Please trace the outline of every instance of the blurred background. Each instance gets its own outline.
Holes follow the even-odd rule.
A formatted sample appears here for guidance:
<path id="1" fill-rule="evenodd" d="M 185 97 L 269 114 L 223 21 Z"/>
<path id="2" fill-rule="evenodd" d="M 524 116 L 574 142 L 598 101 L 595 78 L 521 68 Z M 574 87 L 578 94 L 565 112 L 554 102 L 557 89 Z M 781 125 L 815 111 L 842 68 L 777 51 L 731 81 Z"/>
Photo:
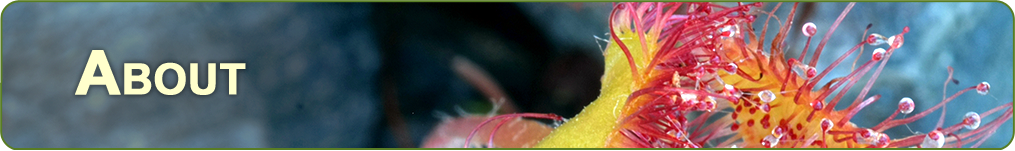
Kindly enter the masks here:
<path id="1" fill-rule="evenodd" d="M 612 3 L 38 3 L 18 2 L 5 7 L 2 22 L 3 87 L 7 88 L 3 96 L 3 141 L 13 148 L 84 147 L 309 147 L 322 148 L 397 147 L 418 147 L 428 133 L 445 117 L 488 113 L 493 107 L 486 95 L 455 72 L 452 66 L 454 58 L 466 58 L 489 75 L 520 112 L 552 113 L 571 118 L 598 95 L 603 66 L 601 48 L 605 43 L 597 41 L 596 37 L 607 37 L 607 20 Z M 917 111 L 928 108 L 941 100 L 947 65 L 954 67 L 959 85 L 949 85 L 947 95 L 982 81 L 991 82 L 992 90 L 989 96 L 967 94 L 948 104 L 945 126 L 957 123 L 967 111 L 982 112 L 1012 100 L 1012 13 L 1007 5 L 1000 3 L 858 3 L 834 33 L 817 67 L 824 67 L 859 41 L 867 24 L 873 24 L 872 32 L 890 35 L 898 34 L 905 25 L 911 28 L 903 48 L 896 51 L 872 90 L 871 94 L 881 94 L 884 100 L 867 107 L 852 121 L 863 127 L 875 126 L 895 110 L 898 98 L 911 97 L 917 101 Z M 207 96 L 195 96 L 188 88 L 176 96 L 160 95 L 155 89 L 143 96 L 108 96 L 104 87 L 92 86 L 86 96 L 73 95 L 88 55 L 92 49 L 104 49 L 122 92 L 122 63 L 146 63 L 153 69 L 164 62 L 197 63 L 205 70 L 205 63 L 245 62 L 247 68 L 238 72 L 238 96 L 227 95 L 226 71 L 218 71 L 216 92 Z M 822 37 L 847 3 L 800 3 L 795 26 L 810 21 L 818 25 Z M 888 133 L 893 138 L 931 131 L 939 113 L 935 113 L 906 127 L 890 129 Z M 1005 147 L 1013 137 L 1010 120 L 983 147 Z M 795 28 L 789 38 L 790 56 L 797 56 L 805 40 Z M 846 76 L 849 68 L 839 68 L 830 76 Z M 792 4 L 784 4 L 777 14 L 782 18 Z M 176 83 L 175 74 L 168 72 L 165 83 Z M 199 71 L 201 79 L 206 79 L 206 71 Z M 856 92 L 843 99 L 851 100 Z M 766 11 L 775 6 L 766 4 Z"/>

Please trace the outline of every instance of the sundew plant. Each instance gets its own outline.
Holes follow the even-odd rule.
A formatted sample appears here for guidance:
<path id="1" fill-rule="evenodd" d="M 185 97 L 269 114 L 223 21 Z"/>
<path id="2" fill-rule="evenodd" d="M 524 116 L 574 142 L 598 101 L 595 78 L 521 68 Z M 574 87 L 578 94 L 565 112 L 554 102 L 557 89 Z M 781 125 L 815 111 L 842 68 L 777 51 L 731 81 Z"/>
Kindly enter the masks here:
<path id="1" fill-rule="evenodd" d="M 827 22 L 796 20 L 798 15 L 809 15 L 799 10 L 801 3 L 702 3 L 694 2 L 628 3 L 615 3 L 609 17 L 608 46 L 604 49 L 605 67 L 600 96 L 575 117 L 566 119 L 552 114 L 530 113 L 516 113 L 491 116 L 478 124 L 465 139 L 463 147 L 509 147 L 498 145 L 495 132 L 508 121 L 520 118 L 542 118 L 564 122 L 545 137 L 537 138 L 535 147 L 589 148 L 594 147 L 685 148 L 948 148 L 979 147 L 992 138 L 1000 130 L 1009 129 L 1013 113 L 1012 102 L 993 95 L 991 91 L 1010 91 L 1010 84 L 994 88 L 982 77 L 956 77 L 956 72 L 992 72 L 975 69 L 949 67 L 919 71 L 928 77 L 923 82 L 940 84 L 943 88 L 935 90 L 890 90 L 895 91 L 926 91 L 939 92 L 933 96 L 888 96 L 877 93 L 893 88 L 877 84 L 896 73 L 885 67 L 895 59 L 906 59 L 908 53 L 917 52 L 925 47 L 913 46 L 907 38 L 932 30 L 923 25 L 902 25 L 846 20 L 858 3 L 847 3 L 834 9 L 841 10 L 838 16 Z M 973 104 L 990 106 L 984 109 L 948 108 L 958 104 Z M 885 116 L 858 116 L 872 110 L 890 110 Z M 473 137 L 481 131 L 485 139 L 476 144 Z M 962 50 L 969 53 L 988 53 L 996 50 Z M 841 28 L 861 30 L 836 31 Z M 491 128 L 481 128 L 488 124 L 495 125 Z M 841 49 L 830 45 L 845 45 Z"/>

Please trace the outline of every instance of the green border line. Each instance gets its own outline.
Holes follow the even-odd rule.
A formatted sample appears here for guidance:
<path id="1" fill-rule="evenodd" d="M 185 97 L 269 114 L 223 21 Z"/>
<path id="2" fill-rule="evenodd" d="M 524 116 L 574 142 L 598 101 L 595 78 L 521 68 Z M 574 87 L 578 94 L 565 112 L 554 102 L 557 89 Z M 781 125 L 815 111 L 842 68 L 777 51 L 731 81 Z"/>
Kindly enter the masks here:
<path id="1" fill-rule="evenodd" d="M 15 148 L 8 145 L 2 137 L 2 120 L 0 120 L 0 141 L 3 141 L 5 146 L 13 150 L 683 150 L 685 149 L 665 148 Z M 149 1 L 127 0 L 99 0 L 95 1 L 85 0 L 16 0 L 6 5 L 0 12 L 0 16 L 5 12 L 7 7 L 13 4 L 21 2 L 287 2 L 401 2 L 468 2 L 477 3 L 477 1 L 473 0 L 296 0 L 290 1 L 268 0 L 224 0 L 206 1 L 184 0 L 153 0 Z M 690 150 L 1001 150 L 1009 147 L 1015 138 L 1011 138 L 1006 146 L 1001 148 L 699 148 Z M 996 2 L 1001 3 L 1008 7 L 1015 21 L 1015 14 L 1010 5 L 1001 1 L 991 0 L 970 0 L 966 1 L 954 0 L 896 0 L 890 1 L 868 0 L 856 0 L 852 1 L 846 0 L 801 1 L 758 0 L 757 2 Z M 548 1 L 536 0 L 496 0 L 494 1 L 482 1 L 478 3 L 521 2 L 617 2 L 608 0 L 552 0 Z M 0 76 L 0 119 L 2 119 L 2 95 L 3 93 L 2 76 Z M 733 0 L 711 0 L 711 2 L 744 2 Z M 643 0 L 632 1 L 633 2 L 651 2 Z M 0 61 L 0 73 L 2 73 L 2 61 Z M 1013 26 L 1013 35 L 1015 35 L 1015 26 Z M 2 60 L 2 51 L 0 51 L 0 60 Z M 2 33 L 2 26 L 0 26 L 0 33 Z M 1015 82 L 1015 75 L 1011 78 Z M 0 39 L 0 45 L 2 45 L 2 39 Z M 1015 67 L 1015 61 L 1011 64 Z M 1015 125 L 1011 128 L 1015 131 Z M 666 1 L 675 1 L 673 0 L 663 0 Z M 1011 42 L 1015 43 L 1015 39 Z M 1015 58 L 1015 54 L 1011 57 Z"/>

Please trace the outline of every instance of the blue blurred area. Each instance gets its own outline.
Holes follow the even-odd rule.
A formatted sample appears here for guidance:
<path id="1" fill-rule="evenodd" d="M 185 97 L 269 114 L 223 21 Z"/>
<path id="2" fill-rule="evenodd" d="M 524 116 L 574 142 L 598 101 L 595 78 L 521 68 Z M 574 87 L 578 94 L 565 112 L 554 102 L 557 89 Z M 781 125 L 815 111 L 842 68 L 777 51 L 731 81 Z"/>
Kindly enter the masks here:
<path id="1" fill-rule="evenodd" d="M 359 147 L 372 146 L 380 120 L 381 107 L 373 84 L 380 60 L 371 24 L 366 21 L 371 9 L 369 4 L 253 3 L 19 3 L 8 5 L 3 15 L 3 34 L 4 76 L 3 138 L 8 145 L 15 148 L 30 147 Z M 196 96 L 187 88 L 180 95 L 166 96 L 153 89 L 146 96 L 108 96 L 104 87 L 92 85 L 87 96 L 77 96 L 73 94 L 87 57 L 92 49 L 104 49 L 120 86 L 122 86 L 123 63 L 134 62 L 146 63 L 153 70 L 164 62 L 191 63 L 200 63 L 201 85 L 206 85 L 206 63 L 245 62 L 247 68 L 238 72 L 238 96 L 227 96 L 227 72 L 221 70 L 217 73 L 218 89 L 210 96 Z M 176 83 L 175 74 L 167 73 L 165 83 Z"/>
<path id="2" fill-rule="evenodd" d="M 573 115 L 597 95 L 601 65 L 593 36 L 606 28 L 602 23 L 576 25 L 588 33 L 567 33 L 582 36 L 575 40 L 557 37 L 551 42 L 545 34 L 550 25 L 536 26 L 531 13 L 585 16 L 569 23 L 574 25 L 587 19 L 604 20 L 605 4 L 574 8 L 588 13 L 561 12 L 554 8 L 570 6 L 556 3 L 519 5 L 507 3 L 443 3 L 437 4 L 403 3 L 36 3 L 18 2 L 6 8 L 3 20 L 3 47 L 6 94 L 4 98 L 4 141 L 14 148 L 62 147 L 415 147 L 440 119 L 435 115 L 454 114 L 457 107 L 481 113 L 490 108 L 485 97 L 451 71 L 450 60 L 456 56 L 469 58 L 488 71 L 522 107 L 520 111 L 553 112 L 563 115 Z M 122 87 L 122 63 L 144 62 L 153 68 L 164 62 L 191 63 L 215 63 L 245 62 L 248 68 L 239 72 L 238 96 L 226 96 L 225 72 L 217 72 L 218 90 L 210 96 L 196 96 L 187 89 L 178 96 L 164 96 L 153 90 L 145 96 L 107 96 L 103 87 L 92 85 L 87 96 L 74 96 L 73 92 L 89 52 L 94 49 L 106 50 L 118 83 Z M 168 72 L 166 83 L 176 83 L 175 74 Z M 393 101 L 383 106 L 386 97 Z"/>
<path id="3" fill-rule="evenodd" d="M 416 147 L 444 114 L 457 115 L 456 107 L 475 113 L 485 113 L 489 108 L 486 97 L 451 70 L 451 59 L 457 57 L 468 58 L 488 72 L 523 112 L 554 113 L 570 118 L 597 96 L 602 68 L 602 54 L 594 36 L 605 37 L 610 3 L 38 3 L 18 2 L 8 6 L 3 13 L 3 87 L 7 90 L 3 98 L 3 140 L 13 147 Z M 911 27 L 904 46 L 896 52 L 871 90 L 871 94 L 881 94 L 883 100 L 865 108 L 852 122 L 869 128 L 887 117 L 895 109 L 898 98 L 911 97 L 917 101 L 917 113 L 941 100 L 947 65 L 954 67 L 959 85 L 949 85 L 947 95 L 982 81 L 991 82 L 992 90 L 988 97 L 967 93 L 948 105 L 945 125 L 955 124 L 967 110 L 979 112 L 1012 101 L 1012 13 L 1006 5 L 999 3 L 858 3 L 839 27 L 826 47 L 818 66 L 820 70 L 858 42 L 867 24 L 873 24 L 871 32 L 894 36 L 905 26 Z M 178 96 L 164 96 L 153 90 L 145 96 L 108 96 L 104 87 L 92 86 L 87 96 L 73 96 L 74 91 L 89 52 L 94 49 L 105 49 L 118 83 L 122 87 L 122 63 L 142 62 L 153 68 L 165 62 L 190 63 L 201 63 L 200 77 L 205 77 L 204 63 L 246 62 L 248 68 L 239 72 L 239 96 L 226 95 L 226 71 L 217 72 L 218 89 L 211 96 L 196 96 L 187 88 Z M 810 21 L 819 26 L 818 38 L 822 36 L 847 3 L 800 3 L 795 26 Z M 983 147 L 1005 147 L 1012 137 L 1011 121 L 1007 121 Z M 797 56 L 805 40 L 794 26 L 788 41 L 790 56 Z M 924 133 L 932 129 L 939 114 L 935 113 L 908 126 L 914 131 Z M 888 130 L 893 139 L 914 134 L 904 127 Z M 848 75 L 849 67 L 839 66 L 830 76 L 836 77 Z M 789 11 L 788 2 L 775 14 L 782 16 Z M 843 99 L 852 100 L 860 90 L 855 88 Z M 166 83 L 176 83 L 175 75 L 168 74 Z M 867 47 L 863 57 L 868 58 L 873 47 Z"/>

